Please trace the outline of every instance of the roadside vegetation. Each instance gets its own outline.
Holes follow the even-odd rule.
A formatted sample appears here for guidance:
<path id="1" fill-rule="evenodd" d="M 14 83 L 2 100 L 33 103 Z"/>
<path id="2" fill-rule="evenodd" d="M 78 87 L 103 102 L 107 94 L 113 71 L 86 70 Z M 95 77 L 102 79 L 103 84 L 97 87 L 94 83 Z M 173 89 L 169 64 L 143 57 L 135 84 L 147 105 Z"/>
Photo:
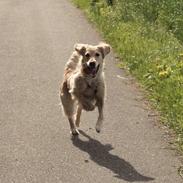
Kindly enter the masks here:
<path id="1" fill-rule="evenodd" d="M 183 0 L 127 0 L 73 0 L 76 5 L 80 8 L 83 9 L 91 21 L 95 23 L 98 28 L 103 34 L 104 38 L 110 43 L 121 60 L 119 66 L 126 69 L 136 77 L 148 92 L 148 96 L 154 107 L 160 111 L 162 118 L 162 120 L 166 125 L 175 130 L 179 146 L 183 151 Z"/>

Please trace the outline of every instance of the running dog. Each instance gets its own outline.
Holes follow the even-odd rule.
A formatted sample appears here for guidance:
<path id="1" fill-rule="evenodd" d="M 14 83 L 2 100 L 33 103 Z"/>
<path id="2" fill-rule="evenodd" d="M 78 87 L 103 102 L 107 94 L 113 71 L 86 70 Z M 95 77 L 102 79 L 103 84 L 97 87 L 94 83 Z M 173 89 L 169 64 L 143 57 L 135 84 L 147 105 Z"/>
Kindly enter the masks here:
<path id="1" fill-rule="evenodd" d="M 101 129 L 103 121 L 103 110 L 105 91 L 104 70 L 103 72 L 104 61 L 104 57 L 110 52 L 111 48 L 107 43 L 101 43 L 95 46 L 86 44 L 77 44 L 74 46 L 74 50 L 72 54 L 65 67 L 63 81 L 60 90 L 60 94 L 61 102 L 63 106 L 63 110 L 65 114 L 68 118 L 70 125 L 71 132 L 74 136 L 80 134 L 76 127 L 79 127 L 82 110 L 89 111 L 93 111 L 97 106 L 99 114 L 95 129 L 99 133 Z"/>

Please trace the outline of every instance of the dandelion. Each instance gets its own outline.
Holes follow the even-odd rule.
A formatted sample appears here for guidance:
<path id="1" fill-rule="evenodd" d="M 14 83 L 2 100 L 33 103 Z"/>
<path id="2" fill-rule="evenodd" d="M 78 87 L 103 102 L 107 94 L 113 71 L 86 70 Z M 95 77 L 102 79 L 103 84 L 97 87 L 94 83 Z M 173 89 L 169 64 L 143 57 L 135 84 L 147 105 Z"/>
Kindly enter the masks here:
<path id="1" fill-rule="evenodd" d="M 163 71 L 159 72 L 159 76 L 162 77 L 167 77 L 169 74 L 167 70 L 165 71 Z"/>

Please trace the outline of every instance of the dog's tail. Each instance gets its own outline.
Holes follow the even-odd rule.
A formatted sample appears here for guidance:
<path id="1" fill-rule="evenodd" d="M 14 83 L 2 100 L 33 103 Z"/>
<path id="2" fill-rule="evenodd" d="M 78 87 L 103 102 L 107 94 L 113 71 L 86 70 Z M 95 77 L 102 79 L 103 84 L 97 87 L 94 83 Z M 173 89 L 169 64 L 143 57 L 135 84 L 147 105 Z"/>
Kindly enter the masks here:
<path id="1" fill-rule="evenodd" d="M 68 117 L 73 117 L 74 113 L 74 103 L 75 103 L 73 99 L 72 98 L 71 94 L 70 94 L 67 86 L 67 82 L 65 80 L 62 84 L 61 88 L 60 97 L 62 103 L 63 109 L 64 114 Z"/>
<path id="2" fill-rule="evenodd" d="M 81 56 L 75 51 L 74 51 L 71 56 L 69 60 L 66 65 L 65 69 L 68 70 L 74 71 L 76 69 L 81 58 Z"/>

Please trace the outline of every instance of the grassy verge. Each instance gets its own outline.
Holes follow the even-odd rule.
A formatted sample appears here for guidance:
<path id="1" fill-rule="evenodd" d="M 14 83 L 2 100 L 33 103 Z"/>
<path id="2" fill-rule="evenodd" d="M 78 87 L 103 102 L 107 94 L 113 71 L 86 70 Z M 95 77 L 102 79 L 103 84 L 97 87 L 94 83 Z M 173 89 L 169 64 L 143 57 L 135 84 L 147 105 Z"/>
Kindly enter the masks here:
<path id="1" fill-rule="evenodd" d="M 182 15 L 177 13 L 182 11 L 183 3 L 181 0 L 174 1 L 168 0 L 166 1 L 162 0 L 163 6 L 157 5 L 157 2 L 148 0 L 136 1 L 138 0 L 115 0 L 114 2 L 111 0 L 72 0 L 79 8 L 83 9 L 90 20 L 96 24 L 98 29 L 102 32 L 104 37 L 113 47 L 123 62 L 120 62 L 119 66 L 129 70 L 129 72 L 133 74 L 145 88 L 149 94 L 149 98 L 152 103 L 162 114 L 163 122 L 171 128 L 173 128 L 177 134 L 177 142 L 183 151 L 183 48 L 182 44 L 183 40 L 183 19 L 179 20 Z"/>

